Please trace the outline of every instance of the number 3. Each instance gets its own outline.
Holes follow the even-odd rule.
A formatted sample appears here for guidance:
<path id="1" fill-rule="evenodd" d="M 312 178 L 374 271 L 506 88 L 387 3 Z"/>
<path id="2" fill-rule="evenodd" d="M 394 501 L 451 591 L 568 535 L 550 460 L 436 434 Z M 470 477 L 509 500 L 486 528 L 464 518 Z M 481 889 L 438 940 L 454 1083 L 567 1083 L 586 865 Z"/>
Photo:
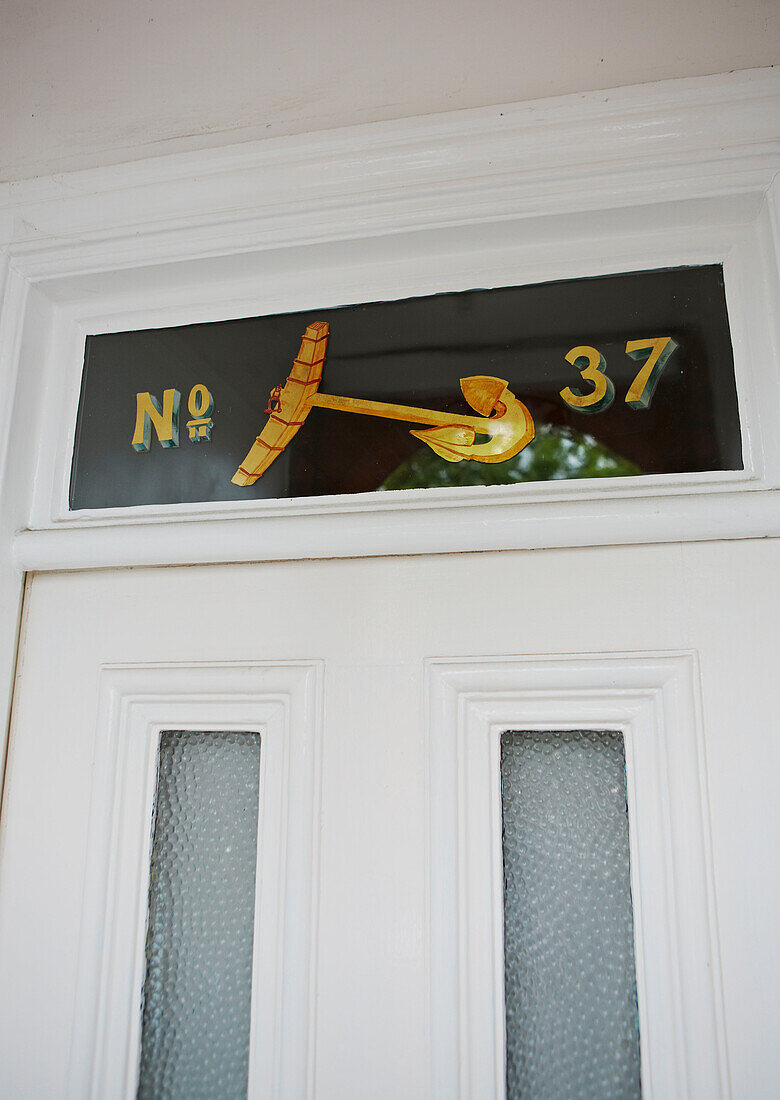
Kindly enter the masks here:
<path id="1" fill-rule="evenodd" d="M 598 350 L 590 346 L 584 345 L 572 348 L 564 358 L 579 370 L 583 380 L 593 384 L 593 389 L 591 393 L 582 394 L 568 386 L 559 393 L 567 404 L 584 412 L 595 413 L 604 410 L 612 403 L 615 394 L 614 383 L 605 375 L 606 361 Z M 579 366 L 583 361 L 588 364 L 583 367 Z"/>

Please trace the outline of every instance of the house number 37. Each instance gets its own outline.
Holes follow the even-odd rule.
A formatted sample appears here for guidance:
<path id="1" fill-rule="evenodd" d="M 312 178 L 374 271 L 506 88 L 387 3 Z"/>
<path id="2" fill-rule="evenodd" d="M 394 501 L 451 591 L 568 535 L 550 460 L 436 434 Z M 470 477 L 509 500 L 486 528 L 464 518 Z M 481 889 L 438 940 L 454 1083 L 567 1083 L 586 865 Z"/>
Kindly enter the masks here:
<path id="1" fill-rule="evenodd" d="M 606 361 L 599 351 L 592 346 L 582 345 L 572 348 L 564 358 L 579 371 L 581 378 L 592 387 L 584 392 L 569 386 L 559 392 L 562 399 L 573 408 L 586 413 L 595 413 L 607 409 L 615 397 L 615 386 L 606 373 Z M 624 400 L 633 410 L 641 410 L 649 407 L 663 369 L 678 345 L 670 336 L 651 339 L 628 340 L 625 351 L 629 357 L 643 363 L 633 380 Z"/>

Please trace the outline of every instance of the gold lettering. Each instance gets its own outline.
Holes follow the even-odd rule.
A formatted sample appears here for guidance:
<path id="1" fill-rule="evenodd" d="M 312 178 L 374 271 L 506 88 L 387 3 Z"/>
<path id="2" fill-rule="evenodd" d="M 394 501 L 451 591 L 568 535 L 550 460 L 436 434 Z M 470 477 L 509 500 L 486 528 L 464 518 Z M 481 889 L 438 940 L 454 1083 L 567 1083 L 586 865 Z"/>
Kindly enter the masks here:
<path id="1" fill-rule="evenodd" d="M 196 443 L 202 440 L 210 441 L 213 424 L 212 414 L 213 410 L 213 398 L 207 387 L 203 384 L 196 384 L 191 389 L 188 400 L 188 407 L 190 414 L 193 418 L 187 422 L 190 441 Z"/>
<path id="2" fill-rule="evenodd" d="M 177 389 L 166 389 L 163 393 L 162 408 L 156 397 L 148 392 L 136 393 L 136 415 L 135 428 L 132 440 L 132 446 L 138 452 L 148 452 L 151 444 L 151 430 L 153 425 L 162 448 L 179 447 L 179 410 L 181 395 Z"/>

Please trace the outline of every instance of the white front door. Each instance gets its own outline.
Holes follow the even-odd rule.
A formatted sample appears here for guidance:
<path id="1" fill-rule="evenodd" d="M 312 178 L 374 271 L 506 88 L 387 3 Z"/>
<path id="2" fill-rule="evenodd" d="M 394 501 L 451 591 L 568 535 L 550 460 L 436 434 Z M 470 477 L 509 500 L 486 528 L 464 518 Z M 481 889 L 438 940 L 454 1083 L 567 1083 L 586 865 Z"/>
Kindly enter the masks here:
<path id="1" fill-rule="evenodd" d="M 776 925 L 777 739 L 771 735 L 776 706 L 777 547 L 771 539 L 732 542 L 42 574 L 29 582 L 5 794 L 0 905 L 1 1094 L 8 1098 L 133 1097 L 138 1089 L 151 838 L 159 735 L 164 730 L 246 730 L 261 734 L 260 817 L 254 937 L 249 1096 L 486 1099 L 504 1091 L 503 933 L 497 731 L 608 730 L 625 739 L 636 970 L 643 1097 L 760 1098 L 775 1096 L 780 1070 L 774 1034 L 778 969 Z"/>

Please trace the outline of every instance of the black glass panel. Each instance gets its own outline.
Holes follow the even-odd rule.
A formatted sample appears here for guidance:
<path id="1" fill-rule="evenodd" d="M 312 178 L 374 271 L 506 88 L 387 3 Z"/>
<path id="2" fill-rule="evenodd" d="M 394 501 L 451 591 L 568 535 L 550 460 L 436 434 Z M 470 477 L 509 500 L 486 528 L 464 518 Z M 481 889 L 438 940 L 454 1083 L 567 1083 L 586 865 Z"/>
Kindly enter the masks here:
<path id="1" fill-rule="evenodd" d="M 732 353 L 721 266 L 713 265 L 439 295 L 197 325 L 90 336 L 87 341 L 69 500 L 72 509 L 365 492 L 380 489 L 742 469 L 741 443 Z M 319 392 L 474 417 L 460 389 L 461 378 L 489 375 L 507 381 L 509 389 L 528 408 L 536 427 L 533 441 L 504 462 L 452 461 L 409 433 L 426 425 L 313 406 L 292 440 L 254 484 L 241 486 L 231 480 L 269 416 L 269 393 L 289 375 L 307 325 L 324 321 L 330 329 Z M 634 382 L 654 350 L 663 352 L 646 386 Z M 165 424 L 171 422 L 174 400 L 180 405 L 178 439 L 165 439 Z M 140 394 L 149 394 L 151 415 L 142 415 L 147 437 L 136 427 Z M 586 345 L 595 358 L 584 378 L 587 359 L 572 352 Z"/>

